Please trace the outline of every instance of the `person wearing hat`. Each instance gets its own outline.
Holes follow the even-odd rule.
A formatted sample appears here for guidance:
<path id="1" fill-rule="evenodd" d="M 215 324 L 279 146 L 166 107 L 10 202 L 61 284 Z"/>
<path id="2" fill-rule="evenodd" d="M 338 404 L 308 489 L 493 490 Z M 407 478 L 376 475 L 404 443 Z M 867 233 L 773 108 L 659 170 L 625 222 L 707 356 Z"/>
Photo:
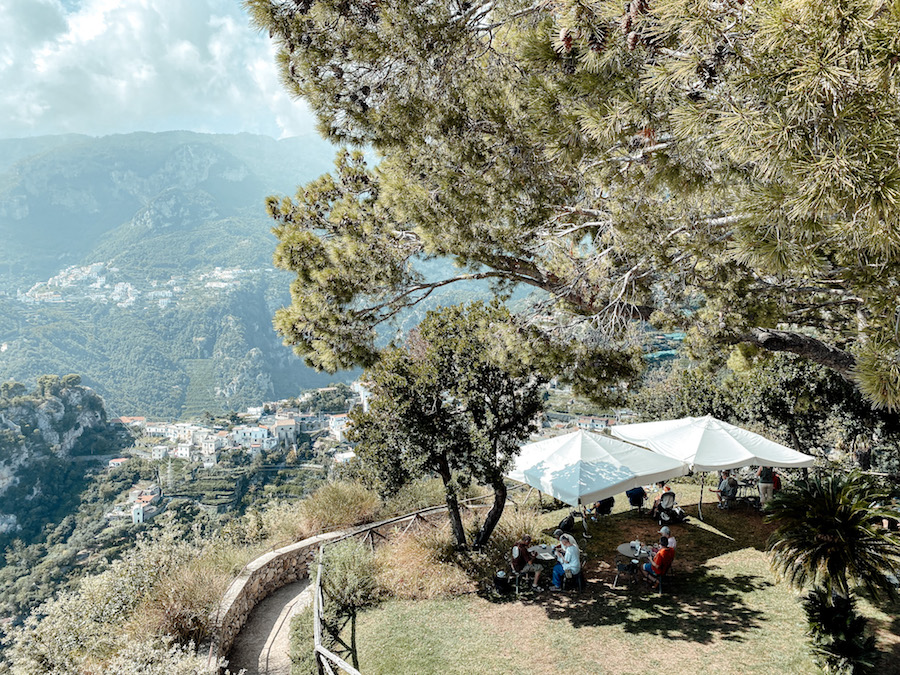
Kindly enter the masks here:
<path id="1" fill-rule="evenodd" d="M 560 538 L 560 544 L 561 550 L 556 551 L 557 562 L 552 571 L 552 583 L 549 590 L 556 591 L 561 590 L 562 580 L 569 572 L 569 576 L 576 576 L 581 572 L 580 550 L 574 538 L 569 534 L 562 534 Z"/>
<path id="2" fill-rule="evenodd" d="M 675 549 L 676 547 L 676 538 L 671 535 L 670 529 L 668 526 L 662 526 L 658 533 L 668 538 L 668 548 Z"/>

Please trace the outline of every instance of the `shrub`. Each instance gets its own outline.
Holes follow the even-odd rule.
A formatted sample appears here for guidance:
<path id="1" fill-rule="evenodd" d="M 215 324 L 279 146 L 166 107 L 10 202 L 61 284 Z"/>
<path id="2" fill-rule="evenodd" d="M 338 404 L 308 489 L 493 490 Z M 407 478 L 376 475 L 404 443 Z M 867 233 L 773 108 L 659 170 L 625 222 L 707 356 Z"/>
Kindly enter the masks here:
<path id="1" fill-rule="evenodd" d="M 356 539 L 349 539 L 325 548 L 323 590 L 329 603 L 333 603 L 341 611 L 351 611 L 375 603 L 378 598 L 378 586 L 375 575 L 374 554 L 368 545 Z"/>
<path id="2" fill-rule="evenodd" d="M 873 672 L 878 655 L 875 645 L 874 636 L 867 634 L 867 620 L 856 611 L 855 601 L 854 597 L 833 596 L 820 586 L 810 591 L 802 603 L 809 622 L 809 634 L 812 641 L 814 658 L 825 673 L 837 675 L 862 675 Z"/>
<path id="3" fill-rule="evenodd" d="M 160 579 L 135 613 L 138 630 L 149 630 L 160 636 L 172 636 L 178 643 L 185 644 L 202 642 L 210 636 L 212 628 L 212 616 L 230 581 L 230 577 L 196 561 L 176 568 Z"/>
<path id="4" fill-rule="evenodd" d="M 382 516 L 386 518 L 408 514 L 428 507 L 441 505 L 445 504 L 445 491 L 441 480 L 436 478 L 420 479 L 406 484 L 395 493 L 386 499 L 382 511 Z"/>
<path id="5" fill-rule="evenodd" d="M 447 530 L 435 528 L 396 536 L 377 550 L 376 559 L 379 584 L 392 596 L 402 599 L 427 599 L 447 597 L 474 590 L 464 570 L 455 563 L 456 554 L 455 541 Z"/>
<path id="6" fill-rule="evenodd" d="M 351 526 L 372 521 L 379 510 L 380 504 L 377 494 L 358 483 L 340 481 L 324 485 L 307 498 L 297 504 L 300 523 L 307 534 L 326 531 L 339 527 Z"/>
<path id="7" fill-rule="evenodd" d="M 291 675 L 319 675 L 314 652 L 313 606 L 309 605 L 292 618 L 290 626 L 290 647 Z"/>

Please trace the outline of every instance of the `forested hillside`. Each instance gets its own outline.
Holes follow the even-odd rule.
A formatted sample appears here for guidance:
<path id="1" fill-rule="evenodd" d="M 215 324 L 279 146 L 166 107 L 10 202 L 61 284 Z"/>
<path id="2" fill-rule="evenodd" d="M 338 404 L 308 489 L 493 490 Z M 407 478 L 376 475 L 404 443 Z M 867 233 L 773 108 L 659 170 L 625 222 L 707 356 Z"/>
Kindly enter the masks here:
<path id="1" fill-rule="evenodd" d="M 0 232 L 6 245 L 0 251 L 0 378 L 32 383 L 39 374 L 76 372 L 105 399 L 112 414 L 136 414 L 172 418 L 235 409 L 342 378 L 321 376 L 303 365 L 272 330 L 271 314 L 288 301 L 289 276 L 272 268 L 275 241 L 263 209 L 265 195 L 291 192 L 296 184 L 330 169 L 333 149 L 318 138 L 276 140 L 247 134 L 232 136 L 172 132 L 103 137 L 68 136 L 0 141 Z"/>
<path id="2" fill-rule="evenodd" d="M 0 385 L 0 550 L 15 538 L 28 542 L 39 534 L 45 525 L 61 521 L 77 500 L 84 478 L 84 467 L 72 461 L 75 456 L 116 452 L 121 441 L 108 423 L 102 399 L 89 389 L 81 385 L 78 375 L 68 375 L 62 378 L 55 376 L 40 376 L 35 389 L 30 391 L 21 383 L 7 382 Z"/>

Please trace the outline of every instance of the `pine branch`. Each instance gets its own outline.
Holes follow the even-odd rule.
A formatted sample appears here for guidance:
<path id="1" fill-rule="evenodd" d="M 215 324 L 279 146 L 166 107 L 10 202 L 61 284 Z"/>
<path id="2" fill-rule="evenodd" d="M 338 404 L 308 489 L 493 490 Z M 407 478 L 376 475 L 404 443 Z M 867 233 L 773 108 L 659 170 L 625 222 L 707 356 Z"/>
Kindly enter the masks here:
<path id="1" fill-rule="evenodd" d="M 744 333 L 733 337 L 732 342 L 748 342 L 768 351 L 792 353 L 810 360 L 832 369 L 849 382 L 854 382 L 854 372 L 856 361 L 853 355 L 817 339 L 803 334 L 787 331 L 755 327 Z"/>

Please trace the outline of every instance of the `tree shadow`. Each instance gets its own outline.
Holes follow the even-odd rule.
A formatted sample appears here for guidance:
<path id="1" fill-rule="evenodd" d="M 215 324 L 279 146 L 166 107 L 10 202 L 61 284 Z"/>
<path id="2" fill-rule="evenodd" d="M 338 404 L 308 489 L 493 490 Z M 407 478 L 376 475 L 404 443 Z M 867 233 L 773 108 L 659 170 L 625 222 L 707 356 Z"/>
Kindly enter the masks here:
<path id="1" fill-rule="evenodd" d="M 723 576 L 704 569 L 664 580 L 664 595 L 651 591 L 645 582 L 638 581 L 613 588 L 599 578 L 589 576 L 587 589 L 581 594 L 563 592 L 551 595 L 545 605 L 548 616 L 552 619 L 569 621 L 574 627 L 620 625 L 627 633 L 653 634 L 664 638 L 705 644 L 718 640 L 743 641 L 746 632 L 762 627 L 765 613 L 747 606 L 743 595 L 774 585 L 769 581 L 754 575 Z"/>
<path id="2" fill-rule="evenodd" d="M 870 625 L 879 632 L 892 636 L 900 636 L 900 600 L 888 601 L 874 602 L 879 608 L 889 616 L 889 621 L 882 621 L 875 619 L 870 619 Z M 887 646 L 878 644 L 882 650 L 880 660 L 876 671 L 881 675 L 900 675 L 900 640 L 894 638 Z M 883 643 L 883 640 L 879 639 L 879 643 Z"/>

